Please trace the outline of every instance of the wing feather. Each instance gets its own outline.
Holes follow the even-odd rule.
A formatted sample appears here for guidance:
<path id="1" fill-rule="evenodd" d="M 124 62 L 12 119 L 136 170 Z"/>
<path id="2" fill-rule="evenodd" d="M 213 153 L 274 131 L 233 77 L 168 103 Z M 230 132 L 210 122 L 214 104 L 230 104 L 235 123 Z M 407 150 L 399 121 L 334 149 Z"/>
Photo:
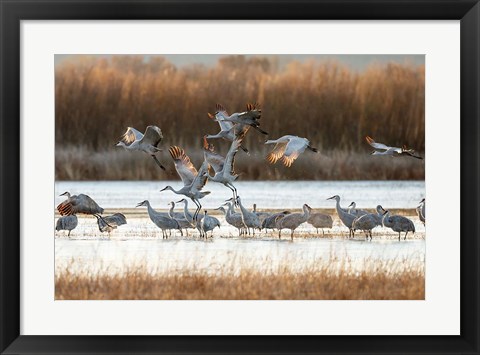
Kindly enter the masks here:
<path id="1" fill-rule="evenodd" d="M 369 144 L 374 148 L 376 149 L 387 150 L 392 148 L 384 144 L 375 142 L 371 137 L 367 136 L 366 135 L 366 139 Z"/>
<path id="2" fill-rule="evenodd" d="M 234 170 L 234 168 L 235 156 L 238 151 L 239 147 L 240 147 L 243 140 L 243 137 L 239 137 L 235 139 L 234 139 L 228 152 L 226 158 L 225 162 L 225 166 L 228 167 L 228 171 L 230 175 L 235 176 L 236 174 Z"/>
<path id="3" fill-rule="evenodd" d="M 131 145 L 134 141 L 143 139 L 143 134 L 134 128 L 132 127 L 128 127 L 125 133 L 121 136 L 120 141 L 124 143 L 126 146 Z"/>
<path id="4" fill-rule="evenodd" d="M 288 142 L 284 141 L 286 142 L 278 142 L 275 146 L 273 150 L 266 156 L 267 161 L 272 164 L 274 164 L 282 157 L 285 152 L 287 145 Z"/>
<path id="5" fill-rule="evenodd" d="M 162 141 L 163 137 L 163 135 L 160 128 L 156 126 L 150 125 L 151 126 L 147 126 L 145 133 L 145 134 L 141 140 L 140 143 L 146 143 L 151 145 L 155 147 L 157 147 L 160 142 Z"/>
<path id="6" fill-rule="evenodd" d="M 169 148 L 169 152 L 172 157 L 174 161 L 176 170 L 178 174 L 182 180 L 185 186 L 191 185 L 197 175 L 197 171 L 191 162 L 189 157 L 185 153 L 185 151 L 177 146 L 172 146 Z"/>

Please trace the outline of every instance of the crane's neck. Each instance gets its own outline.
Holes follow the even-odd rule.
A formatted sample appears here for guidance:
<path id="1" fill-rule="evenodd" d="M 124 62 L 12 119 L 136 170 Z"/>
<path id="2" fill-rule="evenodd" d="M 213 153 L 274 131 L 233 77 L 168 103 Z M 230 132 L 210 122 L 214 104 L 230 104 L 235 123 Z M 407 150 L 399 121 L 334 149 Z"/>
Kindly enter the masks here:
<path id="1" fill-rule="evenodd" d="M 249 212 L 244 208 L 243 204 L 242 204 L 240 199 L 238 199 L 238 203 L 240 207 L 242 214 L 243 215 L 247 215 Z"/>
<path id="2" fill-rule="evenodd" d="M 169 210 L 168 214 L 170 218 L 173 218 L 173 213 L 175 205 L 173 204 L 171 204 L 171 208 Z"/>
<path id="3" fill-rule="evenodd" d="M 188 210 L 188 201 L 186 200 L 184 200 L 184 215 L 187 220 L 187 221 L 191 223 L 193 219 L 193 217 Z"/>
<path id="4" fill-rule="evenodd" d="M 303 206 L 303 213 L 304 211 L 303 215 L 304 219 L 308 219 L 310 215 L 310 210 L 309 208 L 305 206 L 304 208 Z"/>

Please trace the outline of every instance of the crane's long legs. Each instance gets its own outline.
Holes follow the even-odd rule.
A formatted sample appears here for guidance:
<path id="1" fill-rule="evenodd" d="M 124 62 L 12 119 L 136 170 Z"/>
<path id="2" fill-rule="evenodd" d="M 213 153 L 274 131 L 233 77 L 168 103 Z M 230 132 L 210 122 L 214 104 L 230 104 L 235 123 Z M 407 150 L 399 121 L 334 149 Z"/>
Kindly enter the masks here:
<path id="1" fill-rule="evenodd" d="M 155 155 L 151 155 L 154 160 L 159 167 L 163 170 L 165 171 L 166 169 L 160 162 Z"/>
<path id="2" fill-rule="evenodd" d="M 249 125 L 259 132 L 265 135 L 269 135 L 268 134 L 267 132 L 262 130 L 262 129 L 255 125 Z"/>

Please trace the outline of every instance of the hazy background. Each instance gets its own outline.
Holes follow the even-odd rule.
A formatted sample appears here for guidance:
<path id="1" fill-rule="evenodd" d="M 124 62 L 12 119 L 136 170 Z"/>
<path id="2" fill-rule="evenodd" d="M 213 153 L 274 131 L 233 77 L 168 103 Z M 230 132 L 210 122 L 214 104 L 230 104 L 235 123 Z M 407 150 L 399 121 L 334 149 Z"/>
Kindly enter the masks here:
<path id="1" fill-rule="evenodd" d="M 243 180 L 254 179 L 330 179 L 334 180 L 377 179 L 424 179 L 424 161 L 408 158 L 372 157 L 364 136 L 369 135 L 380 142 L 400 146 L 405 144 L 424 154 L 424 117 L 425 71 L 423 55 L 231 55 L 55 55 L 56 179 L 61 180 L 155 180 L 176 178 L 172 160 L 167 151 L 170 145 L 178 145 L 184 148 L 198 167 L 202 159 L 201 142 L 203 135 L 218 133 L 218 124 L 207 117 L 207 112 L 214 112 L 216 103 L 222 103 L 230 113 L 244 111 L 246 102 L 260 102 L 262 109 L 261 126 L 273 140 L 287 133 L 307 137 L 322 154 L 304 153 L 289 170 L 279 164 L 271 166 L 263 159 L 271 147 L 263 144 L 265 137 L 251 130 L 244 141 L 251 154 L 238 153 L 236 163 Z M 161 147 L 165 150 L 157 156 L 168 168 L 168 172 L 161 171 L 148 156 L 142 153 L 129 152 L 114 146 L 127 127 L 132 126 L 143 132 L 149 124 L 159 125 L 165 137 Z M 211 140 L 222 155 L 228 151 L 229 143 L 222 140 Z"/>

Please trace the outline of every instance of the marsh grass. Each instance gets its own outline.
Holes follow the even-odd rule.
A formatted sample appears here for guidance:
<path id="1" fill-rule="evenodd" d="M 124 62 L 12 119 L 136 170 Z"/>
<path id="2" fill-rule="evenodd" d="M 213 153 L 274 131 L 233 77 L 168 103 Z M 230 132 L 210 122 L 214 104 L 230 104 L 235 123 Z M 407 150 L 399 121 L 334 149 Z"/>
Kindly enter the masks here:
<path id="1" fill-rule="evenodd" d="M 421 300 L 425 298 L 425 279 L 423 266 L 406 260 L 381 261 L 377 260 L 366 260 L 364 269 L 359 271 L 352 267 L 348 259 L 332 260 L 307 267 L 300 271 L 284 266 L 270 272 L 260 271 L 246 266 L 235 272 L 225 269 L 219 273 L 212 274 L 205 270 L 190 269 L 167 273 L 148 271 L 145 266 L 133 267 L 125 272 L 116 274 L 100 273 L 74 273 L 67 268 L 55 274 L 55 300 L 244 300 Z"/>
<path id="2" fill-rule="evenodd" d="M 268 164 L 265 159 L 269 147 L 261 146 L 259 151 L 248 156 L 242 152 L 238 153 L 235 162 L 235 169 L 242 180 L 277 180 L 281 179 L 306 180 L 423 180 L 425 176 L 425 166 L 423 161 L 411 158 L 399 158 L 372 156 L 367 151 L 326 151 L 319 154 L 305 153 L 294 164 L 294 168 L 286 168 L 280 163 L 273 165 Z M 171 158 L 167 152 L 159 153 L 158 158 L 167 167 L 167 171 L 159 170 L 152 159 L 140 152 L 129 152 L 121 148 L 111 148 L 104 151 L 97 151 L 84 146 L 78 147 L 70 145 L 56 148 L 56 168 L 55 172 L 57 180 L 174 180 L 178 178 Z M 200 166 L 203 158 L 203 150 L 184 147 L 195 166 Z M 226 151 L 219 151 L 226 155 Z"/>
<path id="3" fill-rule="evenodd" d="M 65 62 L 55 68 L 55 111 L 56 179 L 143 179 L 172 178 L 173 173 L 170 165 L 170 175 L 159 172 L 148 157 L 135 155 L 128 152 L 113 152 L 113 146 L 128 125 L 142 130 L 151 123 L 160 127 L 165 132 L 163 161 L 171 161 L 166 150 L 171 144 L 187 148 L 189 156 L 201 147 L 201 138 L 205 134 L 218 132 L 218 124 L 207 117 L 207 112 L 214 112 L 216 103 L 221 103 L 231 112 L 243 111 L 246 103 L 257 101 L 262 104 L 261 126 L 274 138 L 287 134 L 293 134 L 306 137 L 324 154 L 309 158 L 301 157 L 295 164 L 295 169 L 286 169 L 280 166 L 265 168 L 266 148 L 263 144 L 265 137 L 251 131 L 243 143 L 253 154 L 247 159 L 238 158 L 238 169 L 245 179 L 303 178 L 346 179 L 424 179 L 424 164 L 413 159 L 383 160 L 370 158 L 364 135 L 370 135 L 379 141 L 398 146 L 408 144 L 420 152 L 424 152 L 424 105 L 425 87 L 424 66 L 393 63 L 385 65 L 373 65 L 361 72 L 354 71 L 336 62 L 292 62 L 283 70 L 278 70 L 274 60 L 268 58 L 232 56 L 221 59 L 215 67 L 192 66 L 177 68 L 162 57 L 153 57 L 148 63 L 140 56 L 113 56 L 109 58 L 97 58 L 85 56 Z M 216 141 L 218 148 L 225 153 L 228 148 L 228 142 Z"/>

